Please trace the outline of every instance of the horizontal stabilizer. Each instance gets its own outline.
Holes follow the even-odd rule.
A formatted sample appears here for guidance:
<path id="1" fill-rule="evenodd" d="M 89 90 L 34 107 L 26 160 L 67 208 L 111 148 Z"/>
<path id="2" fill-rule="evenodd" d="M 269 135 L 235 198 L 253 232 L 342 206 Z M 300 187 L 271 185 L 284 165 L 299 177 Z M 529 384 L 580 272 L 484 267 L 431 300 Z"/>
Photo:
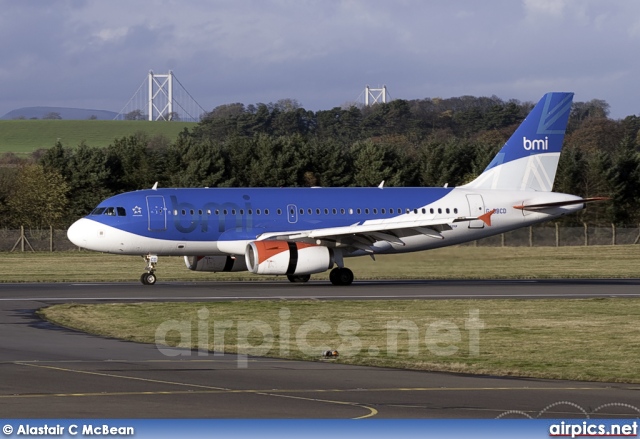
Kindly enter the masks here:
<path id="1" fill-rule="evenodd" d="M 589 198 L 575 200 L 571 200 L 556 202 L 538 204 L 526 205 L 519 205 L 513 206 L 513 208 L 522 210 L 531 211 L 537 211 L 559 207 L 571 205 L 587 203 L 587 202 L 604 201 L 611 199 L 607 197 L 593 197 Z"/>

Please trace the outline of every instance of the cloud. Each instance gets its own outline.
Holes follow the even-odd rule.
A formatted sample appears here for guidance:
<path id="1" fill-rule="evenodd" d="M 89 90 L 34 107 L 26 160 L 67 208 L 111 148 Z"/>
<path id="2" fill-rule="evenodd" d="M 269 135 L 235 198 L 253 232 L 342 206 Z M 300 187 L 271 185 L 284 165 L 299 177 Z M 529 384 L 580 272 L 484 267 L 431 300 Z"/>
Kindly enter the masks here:
<path id="1" fill-rule="evenodd" d="M 49 4 L 0 0 L 0 38 L 13 43 L 5 45 L 0 63 L 0 78 L 3 82 L 0 115 L 22 105 L 85 105 L 119 111 L 151 70 L 161 73 L 173 69 L 182 83 L 206 109 L 230 102 L 257 103 L 293 97 L 311 110 L 326 109 L 358 98 L 366 84 L 387 86 L 392 97 L 408 99 L 469 94 L 497 95 L 503 98 L 536 101 L 545 90 L 578 87 L 576 100 L 605 99 L 611 104 L 612 114 L 622 116 L 639 111 L 628 91 L 635 88 L 634 78 L 640 67 L 635 55 L 640 37 L 640 2 L 579 0 L 509 0 L 444 2 L 363 0 L 257 0 L 123 1 L 61 1 Z"/>

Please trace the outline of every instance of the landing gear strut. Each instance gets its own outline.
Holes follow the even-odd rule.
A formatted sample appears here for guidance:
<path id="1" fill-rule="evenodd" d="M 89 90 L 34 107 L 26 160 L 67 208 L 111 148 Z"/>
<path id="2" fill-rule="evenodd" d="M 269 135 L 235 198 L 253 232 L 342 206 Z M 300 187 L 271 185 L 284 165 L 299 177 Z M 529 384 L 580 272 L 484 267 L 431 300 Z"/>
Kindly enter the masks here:
<path id="1" fill-rule="evenodd" d="M 147 263 L 146 269 L 145 267 L 146 272 L 141 275 L 140 280 L 142 284 L 147 285 L 153 285 L 157 282 L 157 278 L 155 274 L 156 266 L 158 262 L 158 256 L 154 255 L 145 255 L 144 258 Z"/>
<path id="2" fill-rule="evenodd" d="M 306 275 L 287 275 L 288 280 L 293 283 L 304 283 L 309 281 L 310 279 L 310 275 L 308 274 Z"/>
<path id="3" fill-rule="evenodd" d="M 353 282 L 354 278 L 353 272 L 349 269 L 345 267 L 335 267 L 330 273 L 330 280 L 333 285 L 345 286 L 349 285 Z"/>

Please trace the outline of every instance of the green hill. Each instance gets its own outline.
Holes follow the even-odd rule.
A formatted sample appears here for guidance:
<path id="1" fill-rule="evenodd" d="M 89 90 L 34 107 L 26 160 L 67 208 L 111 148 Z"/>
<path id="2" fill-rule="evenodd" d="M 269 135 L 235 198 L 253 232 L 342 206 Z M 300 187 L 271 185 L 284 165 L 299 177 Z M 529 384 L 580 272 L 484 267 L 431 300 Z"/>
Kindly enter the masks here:
<path id="1" fill-rule="evenodd" d="M 0 120 L 0 153 L 11 152 L 19 154 L 28 154 L 40 148 L 50 148 L 59 140 L 66 146 L 76 146 L 82 141 L 91 146 L 101 147 L 109 145 L 115 139 L 141 132 L 154 136 L 162 135 L 173 141 L 185 127 L 190 129 L 198 124 L 193 122 L 168 122 L 128 121 L 74 120 Z"/>

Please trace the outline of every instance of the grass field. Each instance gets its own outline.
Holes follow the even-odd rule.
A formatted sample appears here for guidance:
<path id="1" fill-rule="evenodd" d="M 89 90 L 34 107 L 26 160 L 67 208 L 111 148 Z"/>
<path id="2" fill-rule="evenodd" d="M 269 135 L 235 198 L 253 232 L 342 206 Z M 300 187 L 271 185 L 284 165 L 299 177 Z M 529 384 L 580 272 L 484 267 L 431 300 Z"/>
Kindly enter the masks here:
<path id="1" fill-rule="evenodd" d="M 345 264 L 354 271 L 356 280 L 373 279 L 523 279 L 548 278 L 639 278 L 640 245 L 621 246 L 557 247 L 482 247 L 460 246 L 407 254 L 377 256 L 375 262 L 367 257 L 347 259 Z M 0 282 L 103 281 L 137 281 L 145 266 L 141 257 L 70 251 L 55 253 L 0 253 Z M 186 269 L 182 257 L 160 257 L 157 274 L 159 281 L 178 280 L 192 281 L 205 280 L 272 280 L 277 277 L 252 275 L 246 272 L 234 273 L 214 273 L 192 272 Z M 328 273 L 313 275 L 311 279 L 328 279 Z M 276 278 L 288 282 L 281 276 Z"/>
<path id="2" fill-rule="evenodd" d="M 340 354 L 337 361 L 342 363 L 464 373 L 613 382 L 640 382 L 640 370 L 636 367 L 640 352 L 640 299 L 610 299 L 568 300 L 549 300 L 343 301 L 250 301 L 217 303 L 154 303 L 85 305 L 73 304 L 57 305 L 40 311 L 42 317 L 61 325 L 104 336 L 145 343 L 159 343 L 164 346 L 198 349 L 201 353 L 185 352 L 181 355 L 201 355 L 210 350 L 304 360 L 320 360 L 323 351 L 336 348 Z"/>
<path id="3" fill-rule="evenodd" d="M 145 132 L 150 136 L 162 135 L 173 141 L 185 127 L 191 128 L 198 124 L 189 122 L 159 122 L 137 121 L 65 120 L 0 120 L 0 153 L 11 152 L 18 154 L 28 154 L 40 148 L 51 148 L 58 139 L 66 146 L 74 147 L 84 140 L 90 146 L 101 147 L 108 146 L 115 139 L 141 132 Z"/>

